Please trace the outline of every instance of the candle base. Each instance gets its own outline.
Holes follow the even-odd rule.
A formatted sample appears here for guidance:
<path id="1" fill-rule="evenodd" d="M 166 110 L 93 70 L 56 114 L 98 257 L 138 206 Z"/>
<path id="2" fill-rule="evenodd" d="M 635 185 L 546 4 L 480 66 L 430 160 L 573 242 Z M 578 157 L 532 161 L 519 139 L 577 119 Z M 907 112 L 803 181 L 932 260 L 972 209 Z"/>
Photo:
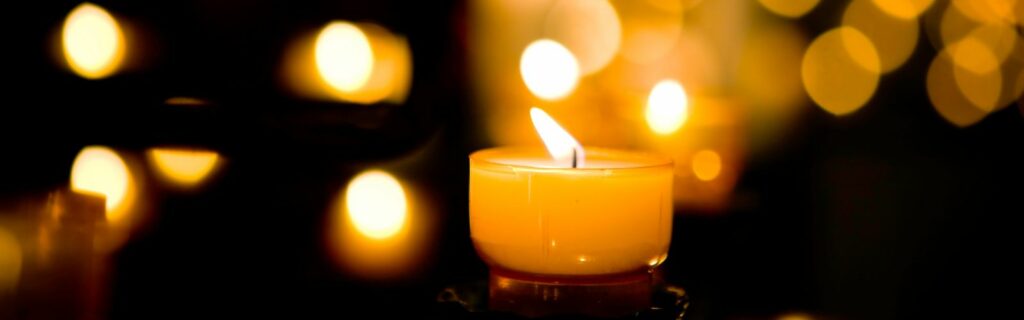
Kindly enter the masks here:
<path id="1" fill-rule="evenodd" d="M 646 272 L 622 275 L 575 278 L 555 278 L 543 277 L 491 270 L 489 282 L 489 310 L 513 313 L 528 317 L 540 317 L 558 315 L 577 315 L 597 317 L 617 317 L 633 315 L 651 307 L 652 285 L 652 275 Z"/>

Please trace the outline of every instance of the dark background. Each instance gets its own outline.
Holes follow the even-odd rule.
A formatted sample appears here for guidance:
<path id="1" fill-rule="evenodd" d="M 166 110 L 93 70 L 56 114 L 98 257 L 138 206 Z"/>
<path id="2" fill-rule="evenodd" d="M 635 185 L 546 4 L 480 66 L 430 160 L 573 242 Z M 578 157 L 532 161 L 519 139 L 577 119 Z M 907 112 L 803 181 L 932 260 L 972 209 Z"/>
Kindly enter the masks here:
<path id="1" fill-rule="evenodd" d="M 309 315 L 342 316 L 378 312 L 382 315 L 420 316 L 434 308 L 436 294 L 443 286 L 485 279 L 486 268 L 473 252 L 468 233 L 466 154 L 488 146 L 478 126 L 467 69 L 466 3 L 423 1 L 104 1 L 99 4 L 147 32 L 147 64 L 100 81 L 81 80 L 60 65 L 57 33 L 74 0 L 10 3 L 4 21 L 4 95 L 0 108 L 0 198 L 16 199 L 66 185 L 73 158 L 84 145 L 101 144 L 132 152 L 163 145 L 198 146 L 220 151 L 229 161 L 200 193 L 163 193 L 149 200 L 151 222 L 112 258 L 109 314 L 117 319 L 175 315 Z M 673 244 L 663 270 L 667 280 L 684 286 L 694 298 L 692 319 L 765 318 L 796 311 L 838 318 L 989 317 L 1017 310 L 1021 238 L 1017 221 L 1023 212 L 1024 118 L 1018 106 L 1006 108 L 963 130 L 947 123 L 931 107 L 922 81 L 935 50 L 921 45 L 905 66 L 883 79 L 870 103 L 852 116 L 838 118 L 816 108 L 803 114 L 783 143 L 766 155 L 748 159 L 730 206 L 718 214 L 677 207 Z M 325 253 L 322 224 L 334 196 L 357 171 L 404 157 L 429 144 L 427 154 L 414 166 L 397 172 L 432 199 L 438 224 L 430 256 L 411 277 L 401 281 L 367 281 L 340 271 Z M 375 22 L 409 38 L 414 61 L 412 90 L 405 104 L 365 106 L 304 101 L 283 93 L 278 82 L 282 47 L 298 32 L 318 28 L 331 19 Z M 836 11 L 829 4 L 794 22 L 812 35 L 830 28 Z M 183 109 L 162 105 L 173 95 L 209 100 L 210 107 Z"/>

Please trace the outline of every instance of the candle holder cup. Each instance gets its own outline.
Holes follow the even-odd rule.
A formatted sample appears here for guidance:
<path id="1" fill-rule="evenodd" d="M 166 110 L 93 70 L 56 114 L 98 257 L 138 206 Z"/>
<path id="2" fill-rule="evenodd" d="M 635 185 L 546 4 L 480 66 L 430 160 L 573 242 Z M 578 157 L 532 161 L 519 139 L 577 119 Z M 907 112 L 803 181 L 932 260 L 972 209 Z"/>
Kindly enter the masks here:
<path id="1" fill-rule="evenodd" d="M 586 148 L 586 166 L 578 168 L 554 167 L 543 149 L 515 148 L 497 148 L 479 151 L 470 155 L 470 225 L 472 240 L 477 252 L 490 269 L 489 304 L 491 309 L 533 316 L 572 314 L 595 316 L 618 316 L 631 314 L 649 307 L 652 288 L 652 272 L 666 259 L 671 236 L 673 167 L 670 158 L 654 154 L 594 148 Z"/>

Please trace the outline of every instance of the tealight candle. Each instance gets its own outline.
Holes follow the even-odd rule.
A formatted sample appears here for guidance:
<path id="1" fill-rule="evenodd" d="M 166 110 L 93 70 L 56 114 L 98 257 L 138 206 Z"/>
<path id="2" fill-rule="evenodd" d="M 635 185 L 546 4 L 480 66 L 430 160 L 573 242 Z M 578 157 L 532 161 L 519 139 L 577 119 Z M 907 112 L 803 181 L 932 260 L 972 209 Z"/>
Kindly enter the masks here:
<path id="1" fill-rule="evenodd" d="M 539 109 L 533 108 L 531 115 L 547 150 L 526 148 L 495 148 L 478 151 L 470 155 L 470 187 L 469 196 L 471 236 L 477 251 L 493 272 L 506 276 L 535 279 L 596 279 L 633 274 L 647 274 L 665 260 L 671 237 L 673 168 L 670 158 L 649 153 L 582 147 L 553 120 Z"/>

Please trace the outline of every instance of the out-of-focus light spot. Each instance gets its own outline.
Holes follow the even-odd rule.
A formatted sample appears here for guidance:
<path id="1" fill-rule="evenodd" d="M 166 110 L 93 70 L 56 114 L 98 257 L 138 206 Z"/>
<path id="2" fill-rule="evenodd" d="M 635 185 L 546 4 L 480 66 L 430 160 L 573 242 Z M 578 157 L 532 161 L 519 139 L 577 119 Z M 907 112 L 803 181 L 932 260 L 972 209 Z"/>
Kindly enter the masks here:
<path id="1" fill-rule="evenodd" d="M 799 70 L 804 48 L 807 44 L 807 40 L 796 27 L 789 24 L 777 24 L 752 28 L 743 49 L 737 74 L 739 85 L 749 98 L 760 106 L 766 106 L 772 109 L 767 116 L 778 119 L 786 119 L 805 99 L 800 74 L 792 71 Z"/>
<path id="2" fill-rule="evenodd" d="M 907 20 L 885 14 L 868 0 L 852 0 L 848 6 L 843 17 L 843 25 L 855 28 L 870 39 L 878 53 L 882 73 L 886 73 L 895 69 L 902 65 L 914 51 L 919 34 L 918 22 L 914 19 Z M 851 52 L 861 66 L 868 68 L 872 67 L 871 57 L 867 55 L 856 55 Z M 847 44 L 848 48 L 856 50 L 856 44 Z M 845 41 L 856 41 L 855 37 L 851 39 L 844 38 Z M 904 3 L 899 1 L 890 1 L 896 2 Z"/>
<path id="3" fill-rule="evenodd" d="M 147 153 L 148 160 L 158 171 L 165 181 L 184 187 L 189 187 L 197 185 L 210 175 L 219 163 L 220 157 L 218 153 L 212 151 L 159 148 L 150 148 Z"/>
<path id="4" fill-rule="evenodd" d="M 969 37 L 953 45 L 948 48 L 954 62 L 953 71 L 954 79 L 961 92 L 972 105 L 987 113 L 993 111 L 998 104 L 1002 85 L 1002 78 L 997 57 L 985 46 L 979 42 Z"/>
<path id="5" fill-rule="evenodd" d="M 545 29 L 545 36 L 565 45 L 574 54 L 578 61 L 581 74 L 586 75 L 599 71 L 612 60 L 619 48 L 622 36 L 622 27 L 617 13 L 612 5 L 606 0 L 559 0 L 547 14 Z"/>
<path id="6" fill-rule="evenodd" d="M 1002 21 L 980 22 L 971 19 L 955 6 L 949 6 L 942 15 L 939 27 L 939 33 L 942 46 L 951 46 L 967 38 L 973 38 L 985 46 L 996 55 L 1000 63 L 1005 62 L 1015 49 L 1020 36 L 1013 24 Z M 964 61 L 953 61 L 959 65 Z"/>
<path id="7" fill-rule="evenodd" d="M 346 191 L 345 200 L 348 217 L 358 231 L 368 237 L 376 239 L 384 239 L 392 236 L 399 232 L 405 225 L 407 210 L 406 196 L 402 185 L 391 175 L 383 171 L 371 170 L 359 174 L 349 183 Z"/>
<path id="8" fill-rule="evenodd" d="M 105 9 L 90 3 L 82 3 L 71 11 L 68 15 L 63 26 L 62 41 L 65 59 L 72 70 L 77 74 L 88 79 L 98 79 L 106 77 L 116 71 L 124 55 L 125 47 L 125 41 L 120 27 L 115 19 Z"/>
<path id="9" fill-rule="evenodd" d="M 658 134 L 667 135 L 677 131 L 685 122 L 688 116 L 688 99 L 684 89 L 680 83 L 674 80 L 663 80 L 655 85 L 650 92 L 647 102 L 646 115 L 646 121 L 649 127 Z"/>
<path id="10" fill-rule="evenodd" d="M 371 49 L 370 42 L 365 33 L 357 26 L 347 22 L 331 22 L 321 31 L 316 40 L 315 49 L 315 62 L 320 75 L 331 87 L 344 92 L 353 92 L 363 87 L 370 77 L 374 64 L 373 50 Z"/>
<path id="11" fill-rule="evenodd" d="M 107 219 L 112 222 L 120 222 L 124 217 L 130 202 L 129 195 L 132 187 L 132 177 L 125 163 L 119 155 L 109 148 L 98 146 L 90 146 L 82 149 L 74 161 L 71 171 L 71 188 L 76 191 L 96 193 L 105 196 L 106 200 Z"/>
<path id="12" fill-rule="evenodd" d="M 542 39 L 530 43 L 523 52 L 520 62 L 520 70 L 523 80 L 530 91 L 538 97 L 547 100 L 558 100 L 567 96 L 575 89 L 580 75 L 579 65 L 571 52 L 558 42 L 548 39 Z"/>
<path id="13" fill-rule="evenodd" d="M 702 150 L 693 155 L 691 162 L 691 166 L 693 171 L 697 178 L 703 181 L 711 181 L 718 177 L 721 172 L 722 166 L 722 162 L 721 158 L 717 152 L 710 150 Z"/>
<path id="14" fill-rule="evenodd" d="M 986 113 L 973 105 L 962 92 L 955 79 L 954 72 L 954 65 L 948 48 L 936 55 L 928 71 L 926 83 L 928 95 L 933 106 L 940 115 L 949 122 L 959 127 L 967 127 L 979 121 L 985 117 Z"/>
<path id="15" fill-rule="evenodd" d="M 415 277 L 432 256 L 434 226 L 436 222 L 429 197 L 424 197 L 411 185 L 402 184 L 389 174 L 379 170 L 370 170 L 357 175 L 339 194 L 330 210 L 325 227 L 328 253 L 337 265 L 353 276 L 373 281 L 390 281 Z"/>
<path id="16" fill-rule="evenodd" d="M 0 225 L 0 298 L 6 294 L 11 292 L 16 288 L 19 281 L 23 258 L 22 253 L 22 249 L 16 236 Z"/>
<path id="17" fill-rule="evenodd" d="M 912 20 L 917 18 L 917 17 L 931 6 L 934 0 L 873 0 L 872 2 L 880 9 L 893 17 L 906 20 Z"/>
<path id="18" fill-rule="evenodd" d="M 951 5 L 967 17 L 977 22 L 984 23 L 1013 23 L 1017 21 L 1017 15 L 1012 11 L 1017 10 L 1024 10 L 1019 8 L 1019 1 L 1011 0 L 953 0 Z"/>
<path id="19" fill-rule="evenodd" d="M 684 12 L 684 5 L 681 1 L 671 0 L 648 0 L 646 1 L 619 1 L 615 3 L 622 23 L 622 45 L 620 53 L 625 60 L 635 64 L 646 64 L 655 62 L 669 53 L 678 42 L 683 30 Z"/>
<path id="20" fill-rule="evenodd" d="M 779 15 L 792 18 L 800 17 L 807 13 L 811 10 L 818 4 L 819 0 L 757 0 L 760 4 L 770 11 Z"/>
<path id="21" fill-rule="evenodd" d="M 855 28 L 849 27 L 840 27 L 826 32 L 813 41 L 806 51 L 803 60 L 801 73 L 805 88 L 812 99 L 825 110 L 836 115 L 846 115 L 859 109 L 872 97 L 877 87 L 879 79 L 880 62 L 874 46 L 869 38 Z"/>

